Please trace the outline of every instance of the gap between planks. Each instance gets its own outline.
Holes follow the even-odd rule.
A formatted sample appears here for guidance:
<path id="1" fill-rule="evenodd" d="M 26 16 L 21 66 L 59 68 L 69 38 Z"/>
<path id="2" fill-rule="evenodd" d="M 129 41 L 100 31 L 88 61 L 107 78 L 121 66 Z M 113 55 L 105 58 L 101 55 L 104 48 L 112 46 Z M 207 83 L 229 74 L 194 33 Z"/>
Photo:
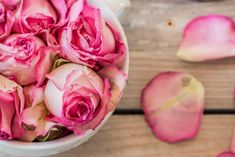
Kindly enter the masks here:
<path id="1" fill-rule="evenodd" d="M 205 109 L 204 112 L 205 115 L 235 115 L 235 109 Z M 114 113 L 114 115 L 142 115 L 144 114 L 142 110 L 140 109 L 116 109 Z"/>

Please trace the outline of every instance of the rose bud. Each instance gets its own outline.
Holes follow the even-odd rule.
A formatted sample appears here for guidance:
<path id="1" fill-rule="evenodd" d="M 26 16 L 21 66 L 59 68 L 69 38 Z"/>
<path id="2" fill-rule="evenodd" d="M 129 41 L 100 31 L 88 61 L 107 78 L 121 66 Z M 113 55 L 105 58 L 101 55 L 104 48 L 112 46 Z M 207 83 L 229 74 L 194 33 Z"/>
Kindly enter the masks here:
<path id="1" fill-rule="evenodd" d="M 48 113 L 48 111 L 44 103 L 44 87 L 37 87 L 33 85 L 28 86 L 24 87 L 25 104 L 25 108 L 23 111 L 22 116 L 22 120 L 25 125 L 25 127 L 29 133 L 27 133 L 24 137 L 25 140 L 28 141 L 32 141 L 38 137 L 39 136 L 44 136 L 49 132 L 52 127 L 56 125 L 55 123 L 51 122 L 46 120 L 46 116 Z"/>
<path id="2" fill-rule="evenodd" d="M 27 85 L 36 82 L 38 86 L 43 82 L 45 78 L 45 74 L 49 72 L 51 68 L 53 59 L 54 57 L 54 53 L 51 48 L 47 47 L 42 41 L 42 40 L 32 35 L 28 34 L 15 34 L 8 37 L 3 43 L 0 43 L 0 73 L 14 80 L 21 85 Z"/>
<path id="3" fill-rule="evenodd" d="M 101 123 L 107 113 L 113 109 L 113 102 L 118 100 L 111 95 L 113 90 L 117 90 L 124 91 L 120 86 L 122 84 L 124 89 L 125 84 L 114 83 L 114 82 L 107 80 L 110 78 L 108 77 L 103 78 L 97 74 L 89 68 L 85 66 L 74 64 L 68 63 L 70 64 L 65 64 L 59 67 L 46 76 L 49 80 L 46 86 L 44 99 L 47 107 L 51 114 L 52 114 L 50 118 L 54 121 L 59 123 L 71 130 L 72 130 L 78 135 L 85 133 L 87 130 L 91 129 L 95 130 L 97 126 Z M 117 76 L 113 76 L 114 80 L 117 78 L 126 79 L 126 77 Z M 118 75 L 120 75 L 120 73 L 113 72 Z M 109 73 L 104 75 L 109 76 Z M 112 86 L 110 87 L 110 82 Z M 116 86 L 116 88 L 113 87 Z"/>
<path id="4" fill-rule="evenodd" d="M 100 10 L 92 7 L 88 5 L 86 0 L 80 0 L 73 4 L 70 10 L 69 15 L 69 21 L 66 27 L 59 29 L 58 35 L 58 39 L 62 49 L 61 56 L 75 63 L 84 64 L 88 66 L 93 68 L 97 68 L 101 67 L 105 65 L 113 64 L 117 64 L 123 58 L 126 48 L 121 40 L 120 35 L 117 30 L 113 28 L 107 23 L 104 20 L 101 16 Z"/>
<path id="5" fill-rule="evenodd" d="M 22 126 L 21 115 L 24 108 L 24 102 L 25 102 L 22 88 L 17 84 L 13 81 L 1 75 L 0 76 L 0 110 L 1 114 L 0 127 L 0 140 L 5 140 L 12 139 L 20 137 L 24 135 L 24 130 Z"/>
<path id="6" fill-rule="evenodd" d="M 0 2 L 0 41 L 1 41 L 6 38 L 6 37 L 10 35 L 11 30 L 13 26 L 13 24 L 15 20 L 13 13 L 9 10 L 7 10 L 3 4 L 3 3 Z"/>

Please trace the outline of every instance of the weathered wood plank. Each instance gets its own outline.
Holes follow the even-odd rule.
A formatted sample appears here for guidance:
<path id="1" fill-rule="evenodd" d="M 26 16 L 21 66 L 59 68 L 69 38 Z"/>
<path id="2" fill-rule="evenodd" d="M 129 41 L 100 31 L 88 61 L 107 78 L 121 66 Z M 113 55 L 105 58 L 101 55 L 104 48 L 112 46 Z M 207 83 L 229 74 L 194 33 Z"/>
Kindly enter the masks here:
<path id="1" fill-rule="evenodd" d="M 114 115 L 106 125 L 91 139 L 86 143 L 70 151 L 63 153 L 51 157 L 120 157 L 215 157 L 218 152 L 228 149 L 232 134 L 233 127 L 235 126 L 235 115 L 208 115 L 204 116 L 204 117 L 199 135 L 193 140 L 180 143 L 176 144 L 170 144 L 164 143 L 155 138 L 155 137 L 151 132 L 144 120 L 144 116 L 140 115 L 132 116 L 134 115 L 126 116 L 122 116 Z M 0 157 L 15 157 L 13 156 L 4 154 L 0 152 Z"/>
<path id="2" fill-rule="evenodd" d="M 217 153 L 224 150 L 228 148 L 232 134 L 232 130 L 235 124 L 235 116 L 208 115 L 204 117 L 204 118 L 200 133 L 196 139 L 189 141 L 176 144 L 168 144 L 161 142 L 154 137 L 144 120 L 144 116 L 113 116 L 106 126 L 93 138 L 91 140 L 77 148 L 76 148 L 69 152 L 63 153 L 54 157 L 98 157 L 147 157 L 211 157 L 215 157 Z"/>
<path id="3" fill-rule="evenodd" d="M 235 60 L 234 58 L 204 63 L 196 64 L 184 62 L 178 59 L 175 55 L 181 36 L 182 29 L 189 20 L 196 16 L 214 13 L 227 15 L 235 17 L 235 13 L 234 8 L 235 4 L 235 0 L 219 0 L 212 2 L 201 2 L 194 0 L 132 0 L 133 7 L 130 12 L 122 22 L 125 27 L 125 30 L 128 38 L 130 49 L 130 70 L 129 81 L 127 88 L 120 105 L 119 108 L 128 108 L 135 109 L 139 108 L 139 98 L 141 90 L 148 81 L 156 74 L 162 71 L 169 70 L 185 71 L 191 73 L 201 81 L 203 82 L 206 88 L 206 109 L 233 109 L 234 107 L 232 92 L 235 85 Z"/>

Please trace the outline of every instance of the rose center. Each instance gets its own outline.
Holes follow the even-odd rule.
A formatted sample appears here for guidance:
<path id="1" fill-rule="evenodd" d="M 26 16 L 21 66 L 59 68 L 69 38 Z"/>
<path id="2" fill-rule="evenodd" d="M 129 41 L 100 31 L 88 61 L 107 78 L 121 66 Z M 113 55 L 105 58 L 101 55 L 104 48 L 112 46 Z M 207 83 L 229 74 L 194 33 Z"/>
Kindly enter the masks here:
<path id="1" fill-rule="evenodd" d="M 73 36 L 72 40 L 72 44 L 85 50 L 90 46 L 92 46 L 96 39 L 96 35 L 94 30 L 93 30 L 92 26 L 94 22 L 88 19 L 86 19 L 87 21 L 83 20 L 85 19 L 81 19 L 74 23 L 72 28 L 73 32 L 72 31 Z"/>
<path id="2" fill-rule="evenodd" d="M 49 28 L 53 25 L 54 21 L 52 17 L 50 17 L 43 15 L 39 15 L 36 17 L 28 17 L 26 20 L 29 26 L 31 27 L 32 31 L 37 31 L 35 32 L 41 31 L 45 29 L 51 29 Z"/>
<path id="3" fill-rule="evenodd" d="M 70 109 L 69 112 L 70 117 L 73 118 L 78 119 L 80 121 L 85 121 L 89 119 L 90 111 L 90 110 L 88 106 L 89 105 L 84 102 L 79 102 Z"/>
<path id="4" fill-rule="evenodd" d="M 9 139 L 10 136 L 5 132 L 4 131 L 0 131 L 0 138 L 1 140 L 5 140 Z"/>
<path id="5" fill-rule="evenodd" d="M 20 60 L 24 60 L 32 56 L 34 48 L 34 42 L 31 41 L 31 40 L 23 38 L 20 38 L 16 39 L 13 43 L 12 41 L 12 46 L 18 50 L 11 53 L 15 53 L 15 58 Z"/>

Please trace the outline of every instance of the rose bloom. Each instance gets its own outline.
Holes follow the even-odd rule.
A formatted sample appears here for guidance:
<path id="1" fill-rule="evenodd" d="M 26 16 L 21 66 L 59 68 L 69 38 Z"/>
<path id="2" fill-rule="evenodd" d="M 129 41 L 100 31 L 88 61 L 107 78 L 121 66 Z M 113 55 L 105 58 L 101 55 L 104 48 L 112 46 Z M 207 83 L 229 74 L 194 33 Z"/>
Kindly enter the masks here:
<path id="1" fill-rule="evenodd" d="M 43 82 L 45 78 L 45 74 L 49 72 L 51 68 L 53 59 L 54 57 L 54 53 L 51 48 L 47 47 L 42 41 L 41 39 L 30 34 L 15 34 L 10 36 L 2 43 L 0 43 L 0 73 L 14 80 L 21 85 L 25 85 L 30 84 L 36 82 L 39 86 Z"/>
<path id="2" fill-rule="evenodd" d="M 66 16 L 68 11 L 71 6 L 76 0 L 20 0 L 20 5 L 16 12 L 16 22 L 14 25 L 14 31 L 24 33 L 42 33 L 43 31 L 47 31 L 52 29 L 56 27 L 59 27 L 63 25 L 67 22 L 67 16 Z M 15 1 L 13 4 L 16 3 Z"/>
<path id="3" fill-rule="evenodd" d="M 55 124 L 55 123 L 46 120 L 46 116 L 48 113 L 48 111 L 44 103 L 44 87 L 37 87 L 34 85 L 29 85 L 31 86 L 26 86 L 23 88 L 25 99 L 25 107 L 22 113 L 22 120 L 25 126 L 26 130 L 27 130 L 25 135 L 21 138 L 21 140 L 26 141 L 32 141 L 38 137 L 39 136 L 45 136 Z"/>
<path id="4" fill-rule="evenodd" d="M 0 76 L 0 113 L 1 117 L 0 124 L 0 140 L 5 140 L 12 139 L 20 137 L 24 134 L 24 130 L 22 126 L 22 124 L 21 115 L 24 108 L 24 102 L 25 102 L 22 88 L 13 81 L 1 75 Z"/>
<path id="5" fill-rule="evenodd" d="M 0 2 L 0 41 L 1 41 L 6 38 L 6 37 L 10 35 L 11 30 L 13 26 L 13 24 L 15 20 L 14 16 L 12 12 L 13 11 L 7 10 L 7 8 L 2 4 L 4 3 Z"/>
<path id="6" fill-rule="evenodd" d="M 47 76 L 49 80 L 46 86 L 45 93 L 45 102 L 47 107 L 51 114 L 50 119 L 61 124 L 69 129 L 74 131 L 78 135 L 84 134 L 87 130 L 92 129 L 94 130 L 102 121 L 107 113 L 114 108 L 113 102 L 116 102 L 116 99 L 111 96 L 120 96 L 120 94 L 112 95 L 112 90 L 119 90 L 119 93 L 123 93 L 122 92 L 125 86 L 126 75 L 122 75 L 118 70 L 115 73 L 119 76 L 113 76 L 115 81 L 115 78 L 120 78 L 120 84 L 118 83 L 115 84 L 106 77 L 103 78 L 88 67 L 76 64 L 69 63 L 61 66 L 57 68 L 49 74 Z M 102 73 L 108 71 L 104 70 Z M 105 75 L 109 77 L 109 74 Z"/>
<path id="7" fill-rule="evenodd" d="M 107 23 L 104 20 L 101 16 L 100 10 L 92 7 L 88 5 L 86 0 L 80 0 L 73 4 L 69 13 L 69 20 L 67 26 L 60 29 L 57 33 L 57 37 L 62 49 L 61 56 L 75 63 L 84 64 L 93 68 L 97 68 L 111 64 L 115 64 L 119 62 L 123 57 L 125 53 L 126 49 L 124 44 L 121 40 L 120 34 L 113 28 Z"/>

